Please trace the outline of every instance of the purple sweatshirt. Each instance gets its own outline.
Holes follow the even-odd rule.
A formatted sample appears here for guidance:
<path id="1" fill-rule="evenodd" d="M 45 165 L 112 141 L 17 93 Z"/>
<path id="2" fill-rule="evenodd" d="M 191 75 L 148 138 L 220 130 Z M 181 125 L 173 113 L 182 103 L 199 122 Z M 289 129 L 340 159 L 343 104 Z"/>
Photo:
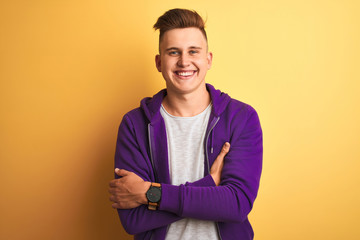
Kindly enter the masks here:
<path id="1" fill-rule="evenodd" d="M 204 178 L 194 182 L 178 186 L 170 185 L 168 158 L 167 139 L 164 121 L 160 113 L 161 102 L 166 95 L 166 89 L 162 90 L 151 98 L 144 98 L 141 102 L 141 106 L 129 112 L 124 116 L 119 128 L 115 157 L 115 167 L 134 172 L 146 181 L 162 183 L 162 197 L 158 211 L 147 210 L 147 206 L 143 205 L 133 209 L 118 211 L 124 229 L 130 234 L 134 234 L 136 239 L 165 239 L 168 225 L 183 218 L 192 218 L 216 221 L 221 240 L 234 239 L 244 240 L 253 239 L 254 234 L 247 216 L 251 210 L 258 191 L 262 165 L 262 131 L 257 113 L 251 106 L 231 98 L 207 83 L 206 87 L 210 94 L 213 106 L 205 137 L 205 149 Z M 220 186 L 216 186 L 210 174 L 210 168 L 225 142 L 230 142 L 230 152 L 226 155 L 222 173 Z"/>

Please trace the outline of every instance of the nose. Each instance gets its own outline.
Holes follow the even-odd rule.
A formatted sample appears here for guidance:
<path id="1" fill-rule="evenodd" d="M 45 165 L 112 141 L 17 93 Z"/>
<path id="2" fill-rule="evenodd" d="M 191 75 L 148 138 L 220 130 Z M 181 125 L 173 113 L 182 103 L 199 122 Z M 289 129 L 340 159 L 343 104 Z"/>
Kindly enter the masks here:
<path id="1" fill-rule="evenodd" d="M 179 58 L 178 63 L 177 63 L 179 67 L 186 67 L 190 65 L 190 59 L 186 54 L 182 54 Z"/>

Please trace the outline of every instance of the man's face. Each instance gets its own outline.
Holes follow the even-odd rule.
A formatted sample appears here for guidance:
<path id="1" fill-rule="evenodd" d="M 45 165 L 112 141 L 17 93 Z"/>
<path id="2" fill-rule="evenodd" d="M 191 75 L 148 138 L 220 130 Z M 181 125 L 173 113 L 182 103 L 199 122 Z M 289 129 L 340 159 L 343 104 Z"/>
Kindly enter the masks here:
<path id="1" fill-rule="evenodd" d="M 205 86 L 205 77 L 208 70 L 210 69 L 212 61 L 212 53 L 207 51 L 207 43 L 205 37 L 199 29 L 191 27 L 192 28 L 178 28 L 165 32 L 160 43 L 160 55 L 156 55 L 156 66 L 159 72 L 161 72 L 166 82 L 168 91 L 171 91 L 180 94 L 184 94 L 193 92 Z"/>

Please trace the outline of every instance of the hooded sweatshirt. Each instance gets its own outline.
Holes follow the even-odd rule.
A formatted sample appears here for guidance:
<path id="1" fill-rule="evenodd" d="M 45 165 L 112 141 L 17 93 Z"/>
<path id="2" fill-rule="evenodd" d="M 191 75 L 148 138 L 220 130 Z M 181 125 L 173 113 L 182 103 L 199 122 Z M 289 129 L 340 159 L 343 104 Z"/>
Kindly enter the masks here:
<path id="1" fill-rule="evenodd" d="M 258 191 L 262 167 L 262 132 L 259 119 L 255 110 L 249 105 L 231 98 L 227 94 L 215 89 L 211 84 L 206 84 L 213 105 L 208 124 L 205 137 L 204 166 L 204 178 L 194 182 L 188 182 L 179 186 L 170 185 L 170 179 L 168 157 L 167 138 L 165 124 L 160 112 L 161 104 L 166 94 L 165 88 L 151 98 L 144 98 L 141 102 L 141 106 L 125 114 L 119 128 L 115 156 L 115 167 L 133 172 L 146 181 L 162 183 L 162 196 L 158 211 L 148 210 L 146 204 L 132 209 L 118 209 L 118 213 L 124 229 L 130 234 L 135 235 L 135 239 L 144 239 L 161 240 L 165 239 L 167 229 L 170 224 L 183 218 L 193 218 L 212 221 L 216 222 L 220 238 L 224 240 L 248 240 L 253 239 L 254 234 L 247 216 L 251 210 Z M 217 187 L 210 174 L 210 169 L 225 142 L 230 142 L 230 150 L 225 157 L 224 166 L 222 172 L 220 185 Z"/>

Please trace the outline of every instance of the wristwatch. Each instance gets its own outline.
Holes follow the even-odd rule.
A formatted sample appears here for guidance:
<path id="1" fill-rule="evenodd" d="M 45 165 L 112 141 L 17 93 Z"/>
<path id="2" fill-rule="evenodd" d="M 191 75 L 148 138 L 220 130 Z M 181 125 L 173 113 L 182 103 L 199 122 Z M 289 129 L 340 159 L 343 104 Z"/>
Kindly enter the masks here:
<path id="1" fill-rule="evenodd" d="M 151 210 L 157 210 L 159 203 L 161 199 L 161 184 L 157 183 L 151 183 L 151 185 L 147 192 L 146 191 L 146 195 L 148 202 L 148 209 Z"/>

